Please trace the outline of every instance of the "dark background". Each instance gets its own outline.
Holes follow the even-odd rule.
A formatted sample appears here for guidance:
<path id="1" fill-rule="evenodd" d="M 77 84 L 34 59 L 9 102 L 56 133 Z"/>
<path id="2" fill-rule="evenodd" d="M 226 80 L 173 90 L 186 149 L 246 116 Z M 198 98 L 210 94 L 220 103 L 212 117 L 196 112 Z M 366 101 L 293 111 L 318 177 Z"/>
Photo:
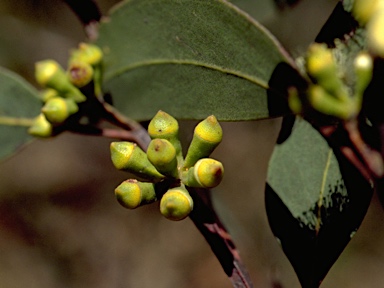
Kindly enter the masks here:
<path id="1" fill-rule="evenodd" d="M 109 157 L 109 140 L 65 133 L 54 139 L 35 141 L 16 155 L 0 165 L 0 288 L 39 287 L 147 288 L 151 287 L 164 288 L 225 288 L 231 285 L 209 247 L 190 220 L 171 222 L 160 215 L 157 203 L 132 211 L 126 210 L 117 203 L 113 193 L 114 188 L 129 175 L 114 170 Z M 267 165 L 279 129 L 280 119 L 266 121 L 235 123 L 223 123 L 224 141 L 213 155 L 224 163 L 226 174 L 222 184 L 214 190 L 215 206 L 232 234 L 256 287 L 271 288 L 274 281 L 286 288 L 300 287 L 293 270 L 270 231 L 264 207 L 264 183 Z M 61 0 L 0 0 L 0 65 L 20 73 L 34 84 L 33 76 L 34 62 L 52 57 L 65 65 L 69 50 L 85 38 L 80 22 Z M 384 213 L 375 195 L 371 206 L 361 228 L 330 272 L 322 287 L 384 287 L 384 230 L 382 226 Z M 314 38 L 337 1 L 304 0 L 292 10 L 277 12 L 267 1 L 262 12 L 255 5 L 258 1 L 234 0 L 269 28 L 293 55 L 300 55 Z M 195 122 L 181 122 L 184 140 L 189 141 Z M 103 14 L 117 1 L 98 1 Z"/>

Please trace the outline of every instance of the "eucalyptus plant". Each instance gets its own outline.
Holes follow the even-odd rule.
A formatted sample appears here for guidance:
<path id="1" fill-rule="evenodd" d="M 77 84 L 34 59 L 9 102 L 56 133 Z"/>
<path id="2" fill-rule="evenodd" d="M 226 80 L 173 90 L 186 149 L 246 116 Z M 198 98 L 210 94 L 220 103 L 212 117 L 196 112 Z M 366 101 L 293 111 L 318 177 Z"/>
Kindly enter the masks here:
<path id="1" fill-rule="evenodd" d="M 36 88 L 11 71 L 0 68 L 0 158 L 5 159 L 34 137 L 52 138 L 66 131 L 116 139 L 110 144 L 111 160 L 116 169 L 132 173 L 138 178 L 129 178 L 117 186 L 114 192 L 119 203 L 130 210 L 158 201 L 161 214 L 171 220 L 181 220 L 189 216 L 211 247 L 234 287 L 254 287 L 228 232 L 218 217 L 210 200 L 210 189 L 219 185 L 224 175 L 224 164 L 210 156 L 225 136 L 218 121 L 244 121 L 283 117 L 282 127 L 269 165 L 265 191 L 265 203 L 270 226 L 294 269 L 302 286 L 306 288 L 319 287 L 330 269 L 359 227 L 367 211 L 374 191 L 381 193 L 384 173 L 383 152 L 383 121 L 380 96 L 383 90 L 382 72 L 384 65 L 384 0 L 348 0 L 340 1 L 314 41 L 303 55 L 294 58 L 265 27 L 228 0 L 138 0 L 122 1 L 103 19 L 94 1 L 84 1 L 87 11 L 70 1 L 66 1 L 83 22 L 88 38 L 70 53 L 67 67 L 63 68 L 55 60 L 49 59 L 36 62 L 36 80 L 42 88 Z M 182 147 L 179 137 L 179 128 L 177 120 L 198 120 L 190 146 Z M 112 126 L 106 127 L 101 124 L 108 121 Z M 282 7 L 285 1 L 274 1 Z"/>

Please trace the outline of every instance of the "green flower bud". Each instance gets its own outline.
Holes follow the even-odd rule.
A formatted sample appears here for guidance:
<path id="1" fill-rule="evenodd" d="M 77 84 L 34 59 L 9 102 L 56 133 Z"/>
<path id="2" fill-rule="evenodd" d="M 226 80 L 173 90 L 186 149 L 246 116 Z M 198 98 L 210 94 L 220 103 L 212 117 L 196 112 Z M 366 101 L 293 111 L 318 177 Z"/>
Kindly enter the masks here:
<path id="1" fill-rule="evenodd" d="M 384 32 L 384 9 L 379 9 L 374 15 L 367 25 L 367 38 L 368 46 L 371 52 L 376 55 L 382 58 L 384 58 L 384 36 L 383 38 Z"/>
<path id="2" fill-rule="evenodd" d="M 297 90 L 296 87 L 289 87 L 288 90 L 288 103 L 289 107 L 293 113 L 298 114 L 300 114 L 302 111 L 302 103 Z"/>
<path id="3" fill-rule="evenodd" d="M 375 13 L 380 7 L 380 2 L 383 2 L 380 0 L 355 0 L 353 3 L 352 13 L 354 17 L 360 24 L 361 25 L 365 25 L 372 17 Z"/>
<path id="4" fill-rule="evenodd" d="M 157 113 L 150 122 L 148 128 L 148 133 L 152 139 L 157 138 L 168 140 L 171 144 L 175 147 L 177 155 L 181 155 L 181 145 L 179 139 L 179 126 L 177 120 L 167 113 L 160 110 Z"/>
<path id="5" fill-rule="evenodd" d="M 38 83 L 43 87 L 51 88 L 56 90 L 65 97 L 72 98 L 77 102 L 82 102 L 86 100 L 86 98 L 69 80 L 65 72 L 57 62 L 53 60 L 45 60 L 36 63 L 35 68 L 35 76 Z"/>
<path id="6" fill-rule="evenodd" d="M 45 118 L 44 114 L 39 114 L 35 119 L 32 125 L 28 130 L 28 133 L 31 135 L 39 137 L 50 137 L 52 134 L 52 124 Z"/>
<path id="7" fill-rule="evenodd" d="M 68 69 L 68 77 L 71 83 L 77 87 L 81 88 L 82 87 L 86 85 L 92 81 L 94 72 L 92 66 L 89 64 L 85 62 L 76 61 L 72 61 Z"/>
<path id="8" fill-rule="evenodd" d="M 221 162 L 210 158 L 203 158 L 198 161 L 194 166 L 183 173 L 182 180 L 183 184 L 190 187 L 203 188 L 213 188 L 220 184 L 223 177 L 224 172 L 224 168 Z"/>
<path id="9" fill-rule="evenodd" d="M 121 183 L 115 190 L 115 194 L 119 203 L 123 206 L 129 209 L 134 209 L 140 206 L 151 203 L 157 200 L 154 185 L 153 183 L 148 183 L 140 182 L 134 179 L 128 179 Z"/>
<path id="10" fill-rule="evenodd" d="M 348 97 L 348 93 L 340 77 L 338 67 L 331 50 L 327 48 L 326 44 L 321 44 L 315 43 L 310 46 L 308 50 L 307 61 L 307 70 L 309 75 L 315 79 L 317 83 L 325 89 L 329 93 L 339 98 L 340 99 L 344 99 Z"/>
<path id="11" fill-rule="evenodd" d="M 117 169 L 126 171 L 134 174 L 140 177 L 153 181 L 160 180 L 164 178 L 149 161 L 145 152 L 138 147 L 135 143 L 127 142 L 112 142 L 110 146 L 111 154 L 111 158 L 114 165 Z"/>
<path id="12" fill-rule="evenodd" d="M 187 168 L 192 167 L 199 159 L 208 157 L 220 143 L 222 140 L 223 134 L 222 129 L 215 116 L 211 115 L 201 122 L 195 127 L 193 138 L 186 155 L 186 156 L 183 168 Z"/>
<path id="13" fill-rule="evenodd" d="M 354 90 L 356 99 L 359 103 L 359 106 L 361 106 L 363 95 L 366 89 L 371 81 L 373 72 L 373 60 L 371 56 L 367 53 L 366 52 L 362 52 L 357 55 L 357 56 L 354 62 L 355 76 L 356 74 L 355 88 Z"/>
<path id="14" fill-rule="evenodd" d="M 45 116 L 48 121 L 52 123 L 63 123 L 70 115 L 75 113 L 78 111 L 78 107 L 76 103 L 73 99 L 65 99 L 61 97 L 54 97 L 46 102 L 46 104 L 42 107 L 41 111 Z"/>
<path id="15" fill-rule="evenodd" d="M 356 101 L 353 101 L 353 99 L 349 99 L 348 101 L 342 101 L 327 93 L 321 86 L 317 85 L 311 85 L 308 91 L 308 99 L 313 108 L 318 111 L 324 114 L 336 117 L 342 119 L 346 120 L 357 115 L 359 110 L 356 104 Z"/>
<path id="16" fill-rule="evenodd" d="M 181 220 L 187 217 L 193 209 L 193 201 L 187 190 L 183 187 L 178 187 L 169 190 L 164 194 L 160 202 L 160 213 L 168 219 L 176 221 Z"/>
<path id="17" fill-rule="evenodd" d="M 101 49 L 97 46 L 92 44 L 86 43 L 79 43 L 79 48 L 73 51 L 72 52 L 70 58 L 70 62 L 74 61 L 78 61 L 87 63 L 93 66 L 94 66 L 98 65 L 101 61 L 103 57 L 103 54 Z"/>
<path id="18" fill-rule="evenodd" d="M 44 103 L 48 101 L 50 99 L 55 97 L 59 97 L 60 96 L 57 90 L 49 88 L 47 88 L 40 92 L 41 99 Z"/>
<path id="19" fill-rule="evenodd" d="M 147 152 L 147 156 L 150 162 L 155 166 L 158 171 L 164 175 L 171 176 L 177 178 L 178 174 L 177 165 L 176 154 L 176 150 L 172 144 L 168 140 L 155 138 L 151 141 L 148 147 Z"/>

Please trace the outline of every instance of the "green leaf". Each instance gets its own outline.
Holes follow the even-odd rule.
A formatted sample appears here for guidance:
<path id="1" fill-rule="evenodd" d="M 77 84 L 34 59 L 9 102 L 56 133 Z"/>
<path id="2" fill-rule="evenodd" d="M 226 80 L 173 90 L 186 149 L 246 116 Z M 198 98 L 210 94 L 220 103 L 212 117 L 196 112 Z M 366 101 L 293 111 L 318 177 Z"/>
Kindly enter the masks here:
<path id="1" fill-rule="evenodd" d="M 318 287 L 330 268 L 339 256 L 360 225 L 368 208 L 372 194 L 372 188 L 355 167 L 348 162 L 339 152 L 334 152 L 322 136 L 309 123 L 297 117 L 291 134 L 283 143 L 276 146 L 269 165 L 266 193 L 266 208 L 272 230 L 280 242 L 284 251 L 294 268 L 303 287 L 308 288 Z"/>
<path id="2" fill-rule="evenodd" d="M 213 113 L 219 120 L 250 120 L 270 117 L 267 98 L 268 81 L 277 63 L 291 61 L 274 37 L 264 28 L 243 12 L 225 0 L 132 0 L 123 3 L 115 8 L 108 19 L 101 24 L 97 43 L 105 51 L 104 90 L 111 93 L 116 107 L 128 116 L 137 120 L 151 119 L 160 108 L 180 119 L 202 119 Z"/>
<path id="3" fill-rule="evenodd" d="M 13 153 L 20 147 L 33 138 L 27 134 L 27 129 L 31 123 L 32 119 L 38 115 L 41 107 L 41 102 L 38 97 L 38 91 L 18 75 L 10 71 L 0 67 L 0 151 L 0 160 L 1 160 Z"/>

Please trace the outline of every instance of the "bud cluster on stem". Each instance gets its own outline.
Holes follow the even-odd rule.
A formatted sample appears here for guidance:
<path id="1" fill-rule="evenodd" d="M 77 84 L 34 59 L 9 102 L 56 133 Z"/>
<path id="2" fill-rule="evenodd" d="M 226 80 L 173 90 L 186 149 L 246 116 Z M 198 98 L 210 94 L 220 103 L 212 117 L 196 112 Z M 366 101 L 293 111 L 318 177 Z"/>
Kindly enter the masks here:
<path id="1" fill-rule="evenodd" d="M 41 98 L 44 104 L 41 110 L 41 114 L 37 117 L 28 131 L 31 135 L 42 137 L 50 137 L 54 127 L 63 123 L 70 116 L 78 112 L 79 108 L 77 104 L 86 101 L 86 97 L 79 89 L 93 81 L 95 88 L 95 95 L 101 94 L 101 68 L 102 52 L 100 48 L 91 44 L 81 43 L 78 49 L 73 50 L 69 59 L 68 68 L 66 72 L 55 60 L 45 60 L 37 62 L 35 66 L 35 76 L 36 80 L 45 90 L 42 91 Z"/>
<path id="2" fill-rule="evenodd" d="M 306 104 L 311 108 L 323 114 L 345 120 L 351 119 L 357 117 L 360 112 L 364 93 L 372 78 L 373 64 L 372 56 L 368 52 L 362 51 L 356 57 L 353 62 L 355 83 L 353 89 L 349 89 L 343 81 L 343 69 L 337 62 L 333 54 L 333 50 L 329 48 L 324 44 L 314 43 L 308 49 L 306 60 L 306 69 L 311 81 L 305 94 L 306 98 L 302 98 L 295 87 L 291 87 L 288 92 L 288 103 L 292 111 L 298 114 L 305 113 Z"/>
<path id="3" fill-rule="evenodd" d="M 135 143 L 125 142 L 111 142 L 111 158 L 114 165 L 117 169 L 127 171 L 141 178 L 144 182 L 133 179 L 129 179 L 120 184 L 115 191 L 118 201 L 126 208 L 133 209 L 160 199 L 160 211 L 162 215 L 171 220 L 181 220 L 188 216 L 193 208 L 193 200 L 188 191 L 188 187 L 203 188 L 214 188 L 221 182 L 224 171 L 222 163 L 209 157 L 222 139 L 222 129 L 215 116 L 209 116 L 195 127 L 193 138 L 184 159 L 179 138 L 179 125 L 176 119 L 160 110 L 149 123 L 148 132 L 152 139 L 145 154 Z"/>

